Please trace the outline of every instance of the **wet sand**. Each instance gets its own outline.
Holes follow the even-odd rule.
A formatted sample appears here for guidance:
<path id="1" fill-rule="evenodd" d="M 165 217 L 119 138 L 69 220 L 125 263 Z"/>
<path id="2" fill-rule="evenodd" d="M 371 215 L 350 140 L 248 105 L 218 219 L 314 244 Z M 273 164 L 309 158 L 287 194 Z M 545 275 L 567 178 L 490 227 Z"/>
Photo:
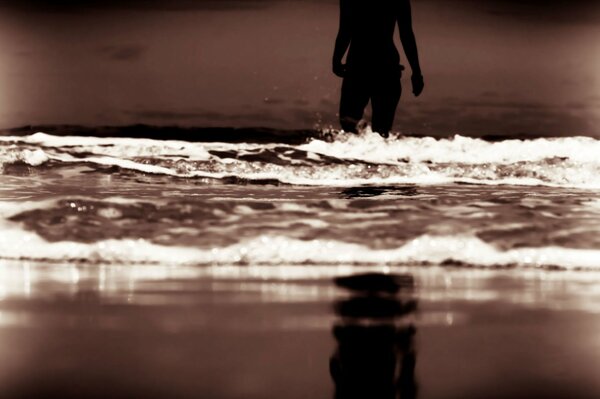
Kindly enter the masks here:
<path id="1" fill-rule="evenodd" d="M 5 398 L 136 398 L 343 398 L 358 397 L 360 392 L 370 392 L 370 397 L 469 398 L 591 398 L 600 397 L 600 381 L 596 376 L 600 361 L 600 342 L 597 335 L 600 325 L 598 274 L 579 272 L 421 267 L 286 266 L 262 268 L 257 266 L 177 267 L 167 265 L 122 266 L 83 264 L 54 264 L 3 261 L 1 266 L 0 307 L 0 397 Z"/>

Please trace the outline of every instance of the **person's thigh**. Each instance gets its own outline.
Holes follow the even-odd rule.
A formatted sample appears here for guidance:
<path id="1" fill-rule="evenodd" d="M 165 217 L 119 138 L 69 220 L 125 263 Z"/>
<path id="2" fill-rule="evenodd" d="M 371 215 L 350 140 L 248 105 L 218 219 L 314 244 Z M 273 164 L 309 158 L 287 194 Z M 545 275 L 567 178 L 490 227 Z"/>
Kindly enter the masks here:
<path id="1" fill-rule="evenodd" d="M 359 74 L 348 74 L 344 79 L 342 84 L 340 105 L 339 114 L 341 126 L 344 131 L 353 132 L 357 132 L 357 125 L 363 116 L 364 110 L 368 103 L 369 99 L 368 81 L 364 77 Z"/>
<path id="2" fill-rule="evenodd" d="M 395 114 L 401 95 L 401 73 L 399 69 L 393 70 L 387 73 L 383 73 L 375 79 L 371 98 L 372 110 L 372 130 L 383 135 L 387 135 L 391 129 L 394 121 Z"/>

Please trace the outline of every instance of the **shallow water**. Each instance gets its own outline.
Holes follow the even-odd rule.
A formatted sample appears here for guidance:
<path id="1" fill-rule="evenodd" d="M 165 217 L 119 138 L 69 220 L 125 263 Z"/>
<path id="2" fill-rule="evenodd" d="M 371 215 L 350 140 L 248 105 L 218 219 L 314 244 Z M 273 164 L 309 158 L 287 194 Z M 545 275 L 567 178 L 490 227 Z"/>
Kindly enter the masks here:
<path id="1" fill-rule="evenodd" d="M 12 259 L 40 259 L 56 261 L 93 258 L 95 262 L 152 263 L 166 261 L 185 264 L 244 263 L 274 264 L 287 263 L 301 264 L 322 263 L 388 264 L 453 262 L 479 266 L 555 267 L 564 268 L 597 268 L 600 257 L 600 202 L 596 194 L 587 190 L 541 187 L 453 185 L 404 185 L 337 188 L 257 185 L 208 185 L 192 180 L 159 176 L 138 176 L 125 172 L 99 173 L 86 167 L 31 171 L 29 166 L 11 166 L 3 177 L 5 192 L 2 207 L 3 224 L 2 257 Z M 33 254 L 25 242 L 37 247 Z"/>
<path id="2" fill-rule="evenodd" d="M 587 138 L 516 140 L 492 143 L 476 139 L 381 138 L 367 132 L 356 137 L 331 132 L 296 143 L 211 143 L 44 135 L 0 137 L 0 264 L 0 332 L 2 336 L 0 378 L 1 397 L 257 397 L 355 397 L 362 390 L 379 397 L 466 398 L 489 397 L 599 397 L 600 390 L 595 371 L 600 363 L 600 346 L 595 333 L 600 325 L 600 210 L 598 141 Z M 350 282 L 339 278 L 363 274 Z"/>

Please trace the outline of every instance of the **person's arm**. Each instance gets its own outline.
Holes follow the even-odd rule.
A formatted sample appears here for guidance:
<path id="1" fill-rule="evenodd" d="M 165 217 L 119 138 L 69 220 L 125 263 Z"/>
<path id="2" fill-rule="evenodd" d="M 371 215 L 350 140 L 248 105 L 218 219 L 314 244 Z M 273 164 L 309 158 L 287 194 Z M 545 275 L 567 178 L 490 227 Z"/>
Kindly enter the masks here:
<path id="1" fill-rule="evenodd" d="M 340 15 L 339 28 L 335 43 L 333 58 L 333 70 L 334 74 L 340 77 L 343 77 L 345 72 L 345 65 L 341 62 L 351 42 L 351 29 L 350 25 L 351 23 L 350 18 L 351 18 L 348 0 L 340 0 Z"/>
<path id="2" fill-rule="evenodd" d="M 410 0 L 400 0 L 400 7 L 397 20 L 399 28 L 400 39 L 405 53 L 412 70 L 412 75 L 411 79 L 413 88 L 413 92 L 415 96 L 420 95 L 423 90 L 424 86 L 423 78 L 419 61 L 417 46 L 412 26 L 412 20 Z"/>

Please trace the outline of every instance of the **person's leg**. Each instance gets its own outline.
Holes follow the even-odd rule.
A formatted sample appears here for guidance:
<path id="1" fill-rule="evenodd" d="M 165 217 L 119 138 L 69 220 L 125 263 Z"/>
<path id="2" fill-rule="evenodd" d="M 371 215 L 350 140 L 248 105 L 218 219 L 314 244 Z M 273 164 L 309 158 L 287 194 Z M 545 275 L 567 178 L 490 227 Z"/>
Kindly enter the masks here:
<path id="1" fill-rule="evenodd" d="M 349 74 L 344 79 L 342 84 L 340 105 L 339 112 L 340 123 L 343 130 L 347 132 L 357 133 L 357 125 L 362 118 L 364 110 L 369 100 L 369 94 L 367 90 L 367 83 L 364 78 L 358 74 Z"/>
<path id="2" fill-rule="evenodd" d="M 401 94 L 401 84 L 400 80 L 401 71 L 398 69 L 387 73 L 383 73 L 375 79 L 374 83 L 373 92 L 371 97 L 372 111 L 372 130 L 384 137 L 388 137 L 393 124 L 396 110 Z"/>

